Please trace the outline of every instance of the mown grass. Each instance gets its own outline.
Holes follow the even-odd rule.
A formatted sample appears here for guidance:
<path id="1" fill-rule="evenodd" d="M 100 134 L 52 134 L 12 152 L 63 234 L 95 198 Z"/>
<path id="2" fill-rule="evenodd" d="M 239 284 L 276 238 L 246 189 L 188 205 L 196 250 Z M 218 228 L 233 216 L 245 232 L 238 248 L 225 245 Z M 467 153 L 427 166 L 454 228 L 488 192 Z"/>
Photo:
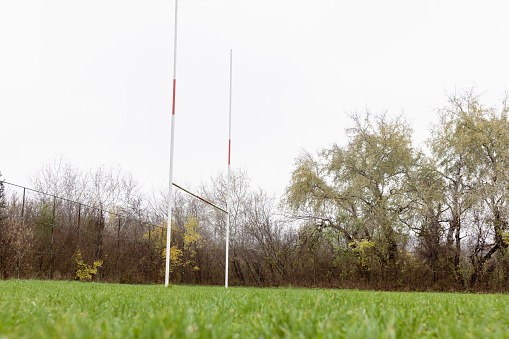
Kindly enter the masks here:
<path id="1" fill-rule="evenodd" d="M 198 338 L 252 338 L 281 337 L 304 338 L 414 338 L 418 337 L 463 338 L 467 337 L 490 338 L 509 338 L 509 295 L 495 295 L 375 292 L 369 291 L 278 288 L 269 289 L 209 287 L 187 286 L 175 286 L 167 289 L 162 286 L 100 284 L 92 283 L 12 280 L 0 282 L 0 338 L 162 338 L 175 337 Z"/>

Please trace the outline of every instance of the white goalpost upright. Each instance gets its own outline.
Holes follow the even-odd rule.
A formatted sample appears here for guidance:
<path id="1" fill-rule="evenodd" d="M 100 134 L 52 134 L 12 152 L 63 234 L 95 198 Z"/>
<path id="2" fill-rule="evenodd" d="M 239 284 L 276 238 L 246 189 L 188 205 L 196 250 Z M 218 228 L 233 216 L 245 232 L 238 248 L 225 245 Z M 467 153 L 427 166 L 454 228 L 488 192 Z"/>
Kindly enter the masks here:
<path id="1" fill-rule="evenodd" d="M 166 259 L 165 274 L 165 287 L 168 287 L 169 283 L 170 250 L 171 248 L 171 210 L 173 202 L 173 195 L 172 191 L 173 185 L 173 169 L 174 141 L 175 119 L 175 109 L 176 87 L 176 74 L 177 52 L 177 24 L 178 4 L 178 0 L 175 0 L 175 17 L 174 40 L 174 54 L 173 77 L 173 94 L 172 107 L 171 130 L 170 158 L 169 182 L 168 199 L 167 231 Z"/>
<path id="2" fill-rule="evenodd" d="M 227 214 L 226 239 L 226 253 L 225 276 L 225 288 L 228 288 L 228 266 L 230 219 L 230 165 L 231 143 L 231 117 L 232 95 L 232 51 L 230 48 L 230 89 L 229 112 L 229 135 L 228 158 L 227 200 L 227 209 L 226 211 L 206 200 L 177 185 L 173 181 L 174 147 L 175 121 L 176 89 L 176 76 L 177 54 L 177 28 L 178 6 L 178 0 L 175 0 L 175 17 L 174 40 L 174 53 L 173 76 L 173 93 L 172 104 L 171 127 L 170 156 L 169 182 L 168 195 L 167 229 L 166 257 L 165 274 L 165 287 L 169 287 L 170 250 L 171 252 L 171 226 L 173 198 L 173 185 Z"/>
<path id="3" fill-rule="evenodd" d="M 229 111 L 229 132 L 228 155 L 228 171 L 227 176 L 228 174 L 227 183 L 227 214 L 226 237 L 226 243 L 225 276 L 225 288 L 228 288 L 228 273 L 229 251 L 229 243 L 230 221 L 231 200 L 230 197 L 230 167 L 231 145 L 231 122 L 232 100 L 232 51 L 230 48 L 230 88 Z"/>

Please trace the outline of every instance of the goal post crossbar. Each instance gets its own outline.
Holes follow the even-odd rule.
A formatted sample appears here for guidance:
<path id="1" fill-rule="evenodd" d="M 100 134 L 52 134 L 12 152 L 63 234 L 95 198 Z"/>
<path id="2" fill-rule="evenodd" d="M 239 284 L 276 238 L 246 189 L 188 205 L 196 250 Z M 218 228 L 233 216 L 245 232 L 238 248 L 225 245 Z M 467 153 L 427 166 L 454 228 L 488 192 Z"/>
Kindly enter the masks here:
<path id="1" fill-rule="evenodd" d="M 210 202 L 203 198 L 187 190 L 180 186 L 175 183 L 172 183 L 173 185 L 174 186 L 195 197 L 204 202 L 221 211 L 225 213 L 229 213 L 227 211 Z"/>

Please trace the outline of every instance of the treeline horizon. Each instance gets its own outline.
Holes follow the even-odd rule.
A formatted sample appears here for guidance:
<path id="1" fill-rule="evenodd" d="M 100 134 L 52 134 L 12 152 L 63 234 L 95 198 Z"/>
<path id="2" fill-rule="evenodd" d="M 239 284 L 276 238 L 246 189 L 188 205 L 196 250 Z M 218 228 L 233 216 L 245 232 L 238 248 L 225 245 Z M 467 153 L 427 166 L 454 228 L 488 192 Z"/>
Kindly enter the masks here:
<path id="1" fill-rule="evenodd" d="M 509 208 L 509 124 L 507 98 L 498 106 L 485 106 L 473 90 L 449 95 L 445 106 L 437 110 L 439 122 L 432 126 L 426 152 L 412 144 L 412 129 L 402 116 L 390 117 L 386 114 L 372 114 L 368 111 L 351 113 L 352 126 L 346 130 L 349 139 L 345 145 L 332 145 L 315 154 L 303 153 L 296 159 L 290 182 L 282 198 L 277 200 L 262 189 L 252 187 L 247 172 L 239 170 L 232 173 L 229 280 L 231 286 L 288 286 L 405 290 L 467 291 L 507 291 L 509 287 Z M 75 260 L 78 250 L 87 263 L 102 259 L 105 265 L 99 269 L 95 280 L 126 283 L 161 283 L 164 279 L 167 203 L 166 191 L 156 192 L 149 199 L 144 195 L 138 182 L 128 173 L 102 167 L 87 174 L 61 160 L 40 168 L 30 180 L 34 190 L 32 194 L 8 184 L 0 184 L 0 270 L 2 279 L 17 277 L 49 279 L 75 279 Z M 226 215 L 179 190 L 175 190 L 172 211 L 171 281 L 176 284 L 224 285 Z M 226 175 L 221 173 L 195 189 L 199 195 L 221 207 L 226 206 Z"/>

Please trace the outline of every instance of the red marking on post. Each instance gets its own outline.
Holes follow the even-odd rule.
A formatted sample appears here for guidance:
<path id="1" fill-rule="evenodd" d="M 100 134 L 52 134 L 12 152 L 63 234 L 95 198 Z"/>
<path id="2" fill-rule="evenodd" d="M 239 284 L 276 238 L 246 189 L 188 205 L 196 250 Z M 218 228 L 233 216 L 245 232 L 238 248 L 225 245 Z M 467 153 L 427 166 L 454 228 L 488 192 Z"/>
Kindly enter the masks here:
<path id="1" fill-rule="evenodd" d="M 175 106 L 176 90 L 176 79 L 173 79 L 173 102 L 172 111 L 172 115 L 175 115 Z"/>
<path id="2" fill-rule="evenodd" d="M 229 141 L 229 145 L 228 160 L 228 165 L 230 165 L 230 160 L 231 146 L 231 138 Z"/>

